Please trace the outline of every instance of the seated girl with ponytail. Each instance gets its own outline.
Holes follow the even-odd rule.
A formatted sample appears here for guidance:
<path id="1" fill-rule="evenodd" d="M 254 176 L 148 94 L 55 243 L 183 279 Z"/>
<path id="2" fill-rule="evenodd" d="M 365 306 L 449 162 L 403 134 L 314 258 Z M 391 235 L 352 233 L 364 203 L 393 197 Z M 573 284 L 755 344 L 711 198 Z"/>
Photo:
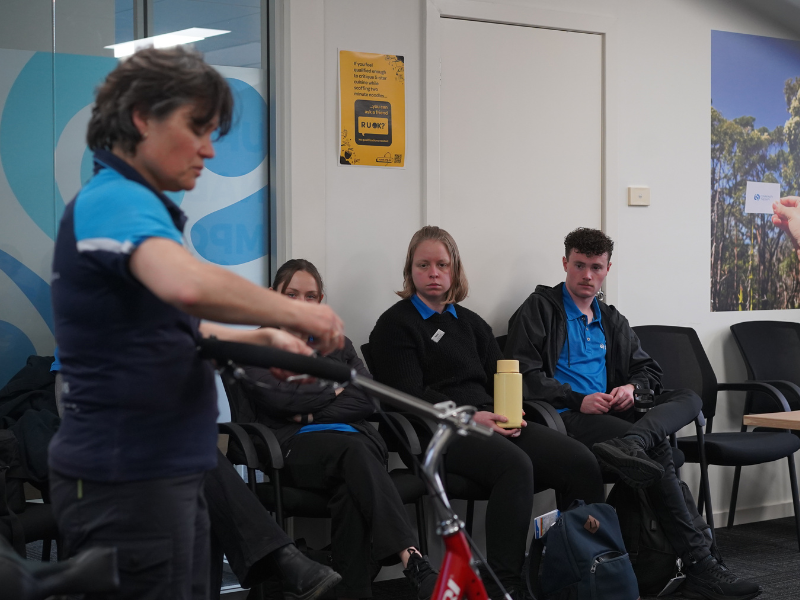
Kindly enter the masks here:
<path id="1" fill-rule="evenodd" d="M 386 446 L 374 427 L 364 420 L 374 413 L 373 404 L 365 393 L 353 387 L 340 388 L 322 387 L 317 383 L 289 383 L 277 380 L 269 370 L 251 367 L 245 369 L 248 377 L 269 387 L 246 386 L 245 392 L 255 405 L 256 420 L 274 430 L 284 455 L 283 477 L 286 483 L 300 488 L 317 490 L 331 494 L 329 505 L 332 514 L 331 543 L 333 567 L 344 578 L 335 591 L 338 598 L 371 598 L 370 555 L 374 556 L 382 565 L 403 562 L 404 570 L 420 600 L 430 599 L 436 580 L 436 573 L 416 548 L 416 539 L 399 495 L 386 470 Z M 321 303 L 324 297 L 323 281 L 316 267 L 308 260 L 294 259 L 280 266 L 271 288 L 289 298 L 304 302 Z M 345 363 L 362 375 L 369 375 L 350 340 L 345 338 L 344 348 L 328 354 L 328 359 Z"/>

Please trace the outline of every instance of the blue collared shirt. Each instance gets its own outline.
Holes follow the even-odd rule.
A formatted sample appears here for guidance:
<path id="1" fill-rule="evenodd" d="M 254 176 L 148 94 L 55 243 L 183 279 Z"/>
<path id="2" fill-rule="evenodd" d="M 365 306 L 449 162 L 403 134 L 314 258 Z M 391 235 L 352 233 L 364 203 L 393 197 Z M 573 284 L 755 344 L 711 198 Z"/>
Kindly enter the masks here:
<path id="1" fill-rule="evenodd" d="M 596 298 L 592 301 L 592 309 L 594 317 L 590 323 L 587 318 L 576 305 L 565 286 L 562 284 L 563 303 L 567 317 L 567 340 L 563 347 L 557 363 L 554 376 L 561 383 L 568 383 L 575 392 L 587 395 L 597 392 L 605 392 L 607 384 L 606 361 L 606 341 L 599 304 Z"/>
<path id="2" fill-rule="evenodd" d="M 426 320 L 437 313 L 422 301 L 416 293 L 411 298 L 411 302 L 416 308 L 424 320 Z M 454 304 L 447 304 L 444 312 L 449 312 L 453 317 L 458 318 Z"/>

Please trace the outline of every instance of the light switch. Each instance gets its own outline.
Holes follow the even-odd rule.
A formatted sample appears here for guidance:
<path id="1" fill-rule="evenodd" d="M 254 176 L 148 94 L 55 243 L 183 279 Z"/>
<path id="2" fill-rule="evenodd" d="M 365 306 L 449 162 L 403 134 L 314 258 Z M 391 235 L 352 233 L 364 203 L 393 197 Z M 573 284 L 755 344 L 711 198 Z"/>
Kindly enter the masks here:
<path id="1" fill-rule="evenodd" d="M 628 206 L 650 206 L 650 191 L 649 187 L 643 186 L 638 186 L 636 187 L 632 186 L 628 188 Z"/>

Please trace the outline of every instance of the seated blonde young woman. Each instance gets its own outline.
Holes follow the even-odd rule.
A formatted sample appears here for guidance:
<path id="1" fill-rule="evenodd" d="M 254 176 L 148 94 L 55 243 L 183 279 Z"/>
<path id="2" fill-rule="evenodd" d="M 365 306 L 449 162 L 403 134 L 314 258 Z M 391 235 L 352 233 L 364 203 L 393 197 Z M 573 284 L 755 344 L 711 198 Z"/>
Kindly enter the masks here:
<path id="1" fill-rule="evenodd" d="M 442 228 L 428 226 L 415 233 L 409 245 L 403 274 L 404 284 L 400 300 L 379 318 L 370 336 L 370 343 L 375 379 L 433 403 L 451 400 L 458 405 L 471 405 L 479 408 L 474 420 L 493 429 L 495 435 L 488 439 L 461 438 L 450 447 L 445 458 L 445 471 L 467 477 L 492 490 L 486 514 L 486 539 L 488 562 L 513 598 L 524 598 L 524 590 L 520 576 L 535 490 L 556 489 L 565 509 L 575 498 L 590 503 L 603 501 L 604 493 L 600 469 L 591 452 L 580 443 L 540 425 L 523 422 L 521 428 L 507 430 L 496 425 L 508 419 L 493 412 L 493 377 L 498 362 L 503 356 L 490 327 L 479 315 L 458 304 L 467 297 L 468 283 L 455 240 Z M 492 579 L 485 582 L 490 597 L 501 597 Z"/>

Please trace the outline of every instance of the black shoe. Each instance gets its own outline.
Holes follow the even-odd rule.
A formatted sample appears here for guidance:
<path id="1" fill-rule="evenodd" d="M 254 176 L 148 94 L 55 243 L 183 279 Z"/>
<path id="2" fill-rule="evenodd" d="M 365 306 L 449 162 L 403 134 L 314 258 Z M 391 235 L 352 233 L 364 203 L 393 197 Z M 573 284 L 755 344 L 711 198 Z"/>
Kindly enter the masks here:
<path id="1" fill-rule="evenodd" d="M 499 586 L 491 574 L 486 564 L 478 563 L 478 571 L 490 600 L 505 600 L 505 594 L 501 591 Z M 528 592 L 522 581 L 518 580 L 514 582 L 504 582 L 503 586 L 510 597 L 514 600 L 535 600 Z"/>
<path id="2" fill-rule="evenodd" d="M 505 600 L 505 596 L 494 581 L 490 579 L 491 583 L 482 577 L 487 594 L 490 600 Z M 535 600 L 527 592 L 524 588 L 510 585 L 505 585 L 506 592 L 508 593 L 512 600 Z"/>
<path id="3" fill-rule="evenodd" d="M 418 600 L 429 600 L 434 592 L 438 574 L 431 566 L 427 558 L 422 556 L 414 550 L 410 550 L 410 555 L 407 563 L 407 567 L 403 570 L 404 575 L 410 582 L 416 594 Z"/>
<path id="4" fill-rule="evenodd" d="M 713 556 L 709 556 L 687 570 L 686 580 L 680 590 L 685 597 L 694 599 L 727 600 L 731 599 L 740 600 L 748 600 L 756 597 L 763 591 L 759 585 L 739 578 L 724 566 L 716 561 Z"/>
<path id="5" fill-rule="evenodd" d="M 280 574 L 284 600 L 316 600 L 322 596 L 341 581 L 341 576 L 329 567 L 325 566 L 310 559 L 300 552 L 294 544 L 288 544 L 276 550 L 270 555 Z"/>
<path id="6" fill-rule="evenodd" d="M 594 444 L 592 450 L 602 467 L 618 475 L 624 483 L 633 488 L 645 488 L 659 481 L 664 476 L 664 469 L 659 463 L 647 456 L 643 448 L 634 438 L 616 438 L 607 441 Z"/>

